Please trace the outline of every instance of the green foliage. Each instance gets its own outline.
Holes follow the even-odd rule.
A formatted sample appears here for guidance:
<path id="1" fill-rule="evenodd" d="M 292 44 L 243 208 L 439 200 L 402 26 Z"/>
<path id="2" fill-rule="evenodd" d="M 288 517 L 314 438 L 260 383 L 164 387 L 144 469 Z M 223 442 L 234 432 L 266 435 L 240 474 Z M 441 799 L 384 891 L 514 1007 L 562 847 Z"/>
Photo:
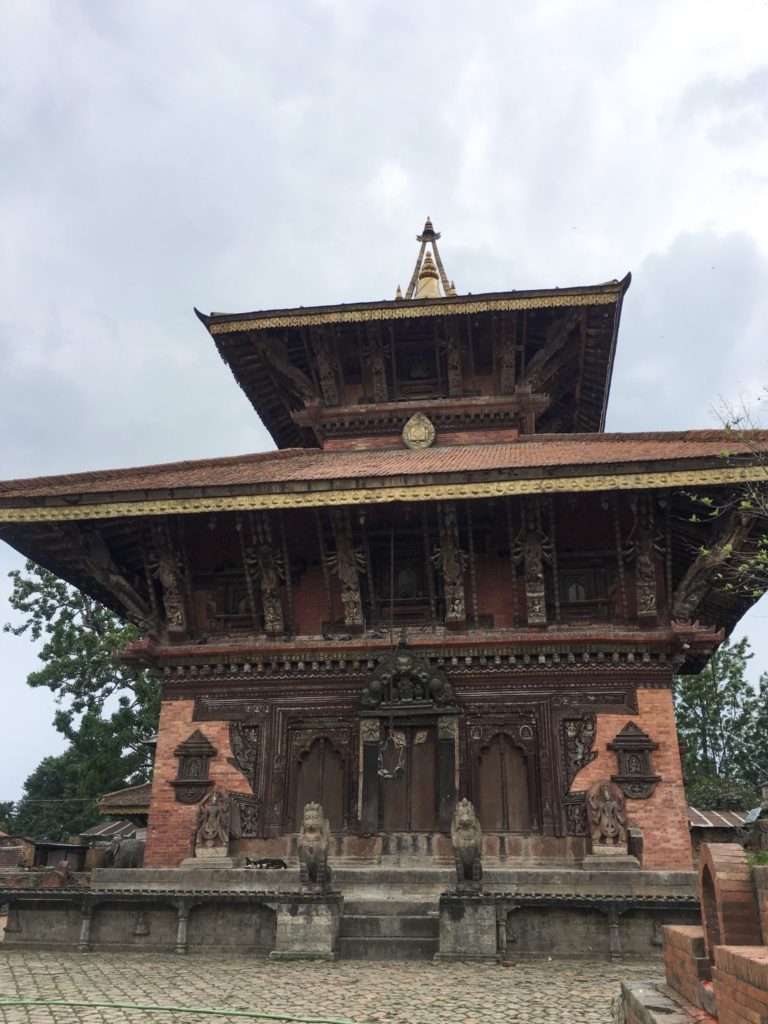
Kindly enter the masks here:
<path id="1" fill-rule="evenodd" d="M 13 801 L 0 801 L 0 831 L 11 833 L 14 827 L 14 809 L 15 805 Z"/>
<path id="2" fill-rule="evenodd" d="M 768 851 L 763 851 L 759 853 L 748 853 L 747 856 L 748 861 L 751 866 L 757 866 L 768 865 Z"/>
<path id="3" fill-rule="evenodd" d="M 145 672 L 120 663 L 115 652 L 140 637 L 134 626 L 121 622 L 112 612 L 36 564 L 27 561 L 24 570 L 11 572 L 13 587 L 10 604 L 23 617 L 20 626 L 5 625 L 5 631 L 43 642 L 39 655 L 42 667 L 28 676 L 29 686 L 48 688 L 56 697 L 55 727 L 70 741 L 67 750 L 58 757 L 46 757 L 25 783 L 24 794 L 13 815 L 13 830 L 39 837 L 59 838 L 87 827 L 99 819 L 94 806 L 101 793 L 146 781 L 149 776 L 149 749 L 142 741 L 155 732 L 159 713 L 159 685 Z"/>
<path id="4" fill-rule="evenodd" d="M 752 656 L 747 638 L 733 643 L 727 642 L 713 655 L 704 670 L 696 676 L 677 677 L 675 689 L 675 700 L 679 735 L 686 750 L 684 761 L 688 802 L 694 806 L 707 809 L 751 808 L 759 803 L 759 784 L 768 774 L 768 673 L 762 674 L 757 692 L 746 679 L 747 663 Z"/>

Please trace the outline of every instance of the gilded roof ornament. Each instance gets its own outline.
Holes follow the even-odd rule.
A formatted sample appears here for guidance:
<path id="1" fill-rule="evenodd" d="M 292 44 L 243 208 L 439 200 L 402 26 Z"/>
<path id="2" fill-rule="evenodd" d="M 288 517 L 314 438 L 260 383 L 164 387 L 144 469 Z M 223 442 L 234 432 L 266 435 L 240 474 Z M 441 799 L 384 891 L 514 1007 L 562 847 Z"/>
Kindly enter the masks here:
<path id="1" fill-rule="evenodd" d="M 457 295 L 453 282 L 449 282 L 442 263 L 437 245 L 440 233 L 435 231 L 431 219 L 427 217 L 423 231 L 415 237 L 420 244 L 419 255 L 404 300 L 448 297 Z M 431 252 L 426 251 L 429 244 Z M 440 289 L 442 284 L 442 294 Z"/>
<path id="2" fill-rule="evenodd" d="M 434 442 L 436 434 L 435 427 L 425 414 L 418 412 L 407 421 L 402 432 L 403 443 L 410 449 L 417 450 L 430 447 Z"/>

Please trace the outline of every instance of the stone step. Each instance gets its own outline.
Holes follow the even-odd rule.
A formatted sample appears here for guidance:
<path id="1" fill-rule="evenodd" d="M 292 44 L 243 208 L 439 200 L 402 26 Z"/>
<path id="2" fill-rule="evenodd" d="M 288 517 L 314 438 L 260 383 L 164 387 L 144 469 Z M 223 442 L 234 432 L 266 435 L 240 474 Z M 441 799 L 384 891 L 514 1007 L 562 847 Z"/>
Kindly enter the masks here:
<path id="1" fill-rule="evenodd" d="M 340 938 L 412 938 L 437 939 L 439 935 L 439 922 L 437 917 L 392 915 L 382 916 L 352 916 L 345 913 L 340 921 Z"/>
<path id="2" fill-rule="evenodd" d="M 432 960 L 439 947 L 438 939 L 420 938 L 386 937 L 373 938 L 352 937 L 348 938 L 340 938 L 338 942 L 338 950 L 340 959 L 371 960 Z"/>

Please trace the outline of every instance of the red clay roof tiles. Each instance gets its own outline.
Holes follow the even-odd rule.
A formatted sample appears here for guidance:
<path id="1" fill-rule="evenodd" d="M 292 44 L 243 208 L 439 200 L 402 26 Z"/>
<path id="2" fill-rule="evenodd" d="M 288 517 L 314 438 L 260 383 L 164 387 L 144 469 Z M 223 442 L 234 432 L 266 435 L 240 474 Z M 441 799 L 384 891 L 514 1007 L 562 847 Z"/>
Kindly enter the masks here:
<path id="1" fill-rule="evenodd" d="M 439 446 L 418 451 L 385 449 L 331 452 L 313 449 L 288 449 L 258 454 L 0 482 L 0 501 L 51 496 L 237 487 L 307 481 L 353 480 L 359 478 L 423 477 L 438 474 L 497 471 L 528 471 L 543 469 L 555 476 L 558 468 L 673 462 L 681 460 L 721 457 L 724 451 L 747 455 L 756 449 L 768 453 L 768 431 L 756 432 L 747 444 L 722 431 L 705 430 L 676 433 L 529 435 L 507 443 Z"/>

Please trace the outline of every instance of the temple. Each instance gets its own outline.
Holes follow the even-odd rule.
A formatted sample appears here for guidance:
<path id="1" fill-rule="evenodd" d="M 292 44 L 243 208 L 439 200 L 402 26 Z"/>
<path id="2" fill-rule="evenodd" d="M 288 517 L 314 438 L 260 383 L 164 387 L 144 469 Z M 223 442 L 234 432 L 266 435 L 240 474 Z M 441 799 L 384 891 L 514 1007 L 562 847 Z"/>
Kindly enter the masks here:
<path id="1" fill-rule="evenodd" d="M 483 833 L 485 864 L 582 865 L 594 846 L 591 793 L 601 779 L 623 803 L 632 849 L 646 870 L 693 869 L 672 697 L 673 675 L 698 671 L 752 602 L 719 582 L 731 559 L 755 548 L 761 527 L 732 503 L 740 488 L 763 475 L 768 433 L 739 439 L 715 430 L 617 435 L 603 431 L 622 306 L 630 277 L 586 287 L 460 295 L 446 275 L 433 226 L 426 221 L 411 282 L 394 300 L 198 317 L 278 448 L 261 454 L 0 483 L 0 537 L 140 627 L 144 637 L 121 655 L 161 677 L 163 693 L 144 866 L 173 868 L 194 856 L 201 803 L 220 791 L 231 802 L 226 853 L 234 859 L 293 857 L 304 805 L 320 802 L 331 827 L 331 857 L 349 865 L 450 859 L 452 811 L 462 797 L 472 801 Z M 712 519 L 696 515 L 702 496 L 724 511 Z"/>

